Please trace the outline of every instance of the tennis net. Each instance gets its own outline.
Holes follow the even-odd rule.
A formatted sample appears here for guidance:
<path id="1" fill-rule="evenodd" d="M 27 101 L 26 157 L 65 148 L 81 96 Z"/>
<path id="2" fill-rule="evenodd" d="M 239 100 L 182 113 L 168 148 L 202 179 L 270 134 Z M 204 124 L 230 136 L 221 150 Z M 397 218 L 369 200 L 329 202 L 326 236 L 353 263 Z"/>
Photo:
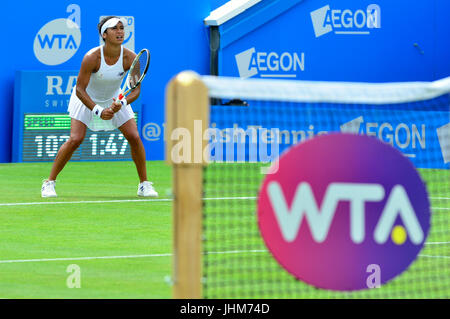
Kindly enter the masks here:
<path id="1" fill-rule="evenodd" d="M 175 297 L 222 298 L 450 298 L 450 108 L 450 78 L 434 82 L 389 83 L 385 84 L 318 82 L 202 77 L 183 72 L 170 83 L 167 93 L 167 132 L 179 127 L 188 128 L 196 137 L 194 121 L 201 121 L 201 132 L 208 131 L 199 146 L 193 139 L 189 155 L 174 160 L 174 135 L 169 136 L 167 156 L 174 166 L 174 239 L 175 258 L 174 267 Z M 378 288 L 346 292 L 318 289 L 293 277 L 275 260 L 265 245 L 258 228 L 257 213 L 257 199 L 266 168 L 283 153 L 294 145 L 330 132 L 340 132 L 369 135 L 391 145 L 405 155 L 418 170 L 427 187 L 431 206 L 431 228 L 424 247 L 410 267 L 397 277 Z M 203 154 L 194 159 L 200 148 Z"/>

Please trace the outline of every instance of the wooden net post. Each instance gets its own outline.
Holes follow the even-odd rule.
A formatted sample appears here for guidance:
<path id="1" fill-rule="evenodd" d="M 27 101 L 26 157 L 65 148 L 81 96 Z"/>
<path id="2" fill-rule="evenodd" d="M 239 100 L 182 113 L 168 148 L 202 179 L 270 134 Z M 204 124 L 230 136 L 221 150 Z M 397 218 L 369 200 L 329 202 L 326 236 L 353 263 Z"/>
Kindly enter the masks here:
<path id="1" fill-rule="evenodd" d="M 174 252 L 173 263 L 173 298 L 202 298 L 202 222 L 203 168 L 207 160 L 202 157 L 208 142 L 203 136 L 209 125 L 209 106 L 208 89 L 197 74 L 190 71 L 186 71 L 179 74 L 172 79 L 168 85 L 166 92 L 166 160 L 173 168 L 173 193 L 174 197 L 173 212 L 173 248 Z"/>

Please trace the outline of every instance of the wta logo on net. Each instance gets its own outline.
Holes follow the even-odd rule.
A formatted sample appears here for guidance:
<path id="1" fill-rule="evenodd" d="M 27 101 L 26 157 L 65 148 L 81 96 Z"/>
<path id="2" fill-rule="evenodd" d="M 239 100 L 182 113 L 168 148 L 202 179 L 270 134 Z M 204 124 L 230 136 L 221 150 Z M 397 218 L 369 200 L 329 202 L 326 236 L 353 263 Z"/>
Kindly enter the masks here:
<path id="1" fill-rule="evenodd" d="M 393 147 L 374 138 L 361 135 L 334 133 L 316 137 L 294 146 L 277 160 L 276 173 L 267 175 L 260 189 L 258 201 L 258 223 L 261 234 L 268 248 L 277 261 L 291 274 L 302 281 L 319 288 L 342 291 L 367 289 L 367 269 L 374 264 L 381 270 L 380 283 L 385 284 L 406 270 L 416 258 L 424 244 L 430 229 L 430 206 L 425 185 L 411 162 Z"/>
<path id="2" fill-rule="evenodd" d="M 79 6 L 75 4 L 72 4 L 67 7 L 67 13 L 71 14 L 66 18 L 60 18 L 52 20 L 45 24 L 36 34 L 33 46 L 33 50 L 36 58 L 43 64 L 52 66 L 64 63 L 73 57 L 80 47 L 81 41 L 81 32 L 80 28 L 81 20 L 81 10 Z"/>

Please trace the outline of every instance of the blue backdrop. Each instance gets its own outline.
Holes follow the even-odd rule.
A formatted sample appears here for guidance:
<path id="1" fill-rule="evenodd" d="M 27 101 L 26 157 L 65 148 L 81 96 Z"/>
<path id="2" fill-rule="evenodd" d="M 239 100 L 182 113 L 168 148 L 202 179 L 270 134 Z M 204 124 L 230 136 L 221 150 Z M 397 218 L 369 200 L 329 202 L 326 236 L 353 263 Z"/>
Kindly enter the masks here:
<path id="1" fill-rule="evenodd" d="M 0 94 L 1 106 L 3 116 L 0 125 L 0 162 L 11 162 L 13 118 L 14 79 L 16 70 L 36 70 L 41 71 L 78 70 L 84 55 L 91 48 L 99 45 L 97 26 L 100 16 L 110 15 L 133 16 L 135 24 L 135 50 L 145 47 L 152 52 L 151 68 L 141 95 L 143 107 L 142 123 L 157 123 L 160 127 L 164 120 L 164 102 L 165 86 L 172 76 L 185 69 L 192 69 L 202 74 L 209 73 L 209 42 L 207 30 L 202 21 L 211 11 L 210 1 L 201 0 L 177 1 L 138 1 L 132 6 L 125 5 L 123 1 L 111 0 L 106 3 L 88 0 L 77 0 L 76 4 L 79 8 L 79 19 L 81 30 L 81 42 L 73 57 L 63 63 L 54 66 L 43 64 L 35 55 L 33 48 L 38 33 L 42 27 L 51 21 L 60 18 L 72 18 L 76 21 L 76 7 L 70 6 L 75 1 L 17 1 L 7 0 L 2 2 L 3 12 L 7 12 L 4 17 L 4 24 L 8 29 L 4 43 L 9 48 L 1 50 Z M 150 142 L 144 139 L 148 160 L 163 158 L 163 139 Z M 69 37 L 60 36 L 54 39 L 53 46 L 66 47 Z M 42 35 L 41 40 L 46 40 Z"/>
<path id="2" fill-rule="evenodd" d="M 259 3 L 236 18 L 220 26 L 221 40 L 221 49 L 219 55 L 219 74 L 229 76 L 256 77 L 277 77 L 313 80 L 381 82 L 400 81 L 429 81 L 450 76 L 450 24 L 448 20 L 450 9 L 450 1 L 444 0 L 427 1 L 423 0 L 359 0 L 294 0 L 288 1 L 266 0 Z"/>
<path id="3" fill-rule="evenodd" d="M 4 35 L 4 48 L 1 52 L 0 93 L 2 116 L 0 122 L 0 162 L 9 162 L 12 158 L 12 146 L 14 82 L 16 70 L 46 71 L 50 76 L 52 71 L 69 71 L 78 70 L 84 54 L 91 48 L 99 45 L 99 38 L 96 27 L 101 15 L 118 15 L 130 17 L 134 30 L 133 38 L 135 50 L 145 47 L 152 52 L 151 70 L 141 93 L 142 111 L 141 131 L 149 160 L 164 159 L 163 131 L 165 86 L 172 76 L 183 70 L 190 69 L 202 74 L 209 74 L 209 32 L 203 21 L 212 10 L 224 4 L 226 0 L 152 1 L 137 1 L 135 6 L 126 6 L 123 1 L 111 0 L 106 3 L 89 0 L 60 1 L 2 0 Z M 235 54 L 254 48 L 256 52 L 277 53 L 279 58 L 286 51 L 297 64 L 298 78 L 314 80 L 396 81 L 434 80 L 450 75 L 450 23 L 447 16 L 450 11 L 450 0 L 376 0 L 381 9 L 381 28 L 372 29 L 370 37 L 344 36 L 332 32 L 316 37 L 311 18 L 311 12 L 329 6 L 335 13 L 337 24 L 333 25 L 335 32 L 339 29 L 339 16 L 347 8 L 355 14 L 358 9 L 365 10 L 371 1 L 333 0 L 262 0 L 257 8 L 270 4 L 282 7 L 289 3 L 296 3 L 291 9 L 274 16 L 252 10 L 230 21 L 221 28 L 236 28 L 241 35 L 222 48 L 221 69 L 223 75 L 239 75 L 235 60 Z M 51 47 L 63 61 L 55 65 L 49 65 L 43 50 Z M 80 33 L 71 30 L 69 25 L 58 25 L 57 19 L 71 19 L 81 26 Z M 238 24 L 246 19 L 255 25 L 255 29 L 250 33 L 246 27 L 240 28 Z M 305 70 L 299 70 L 302 62 Z M 49 28 L 57 31 L 48 33 Z"/>

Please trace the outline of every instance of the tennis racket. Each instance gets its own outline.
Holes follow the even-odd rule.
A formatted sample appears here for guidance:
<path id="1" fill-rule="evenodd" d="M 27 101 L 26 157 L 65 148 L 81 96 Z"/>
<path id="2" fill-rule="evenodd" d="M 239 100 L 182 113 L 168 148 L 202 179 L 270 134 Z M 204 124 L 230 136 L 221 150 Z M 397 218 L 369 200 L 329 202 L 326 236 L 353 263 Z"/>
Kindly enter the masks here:
<path id="1" fill-rule="evenodd" d="M 134 60 L 128 72 L 127 77 L 119 95 L 115 103 L 117 103 L 134 90 L 139 86 L 145 77 L 146 73 L 147 73 L 150 61 L 150 52 L 146 49 L 142 49 L 137 55 Z"/>

